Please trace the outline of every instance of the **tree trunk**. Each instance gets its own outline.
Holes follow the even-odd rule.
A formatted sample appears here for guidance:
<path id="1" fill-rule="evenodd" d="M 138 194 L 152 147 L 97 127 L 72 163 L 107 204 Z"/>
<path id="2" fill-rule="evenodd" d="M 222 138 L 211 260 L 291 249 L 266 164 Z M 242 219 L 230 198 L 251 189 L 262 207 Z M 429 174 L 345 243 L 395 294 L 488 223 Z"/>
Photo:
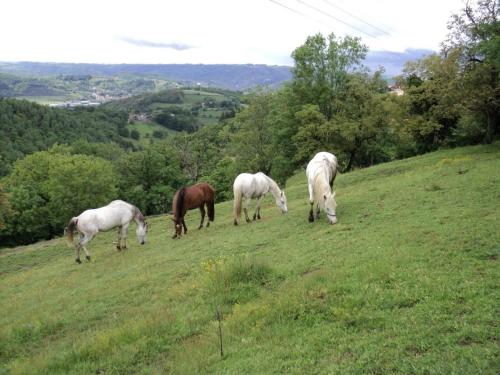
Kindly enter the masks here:
<path id="1" fill-rule="evenodd" d="M 346 168 L 346 171 L 350 171 L 354 162 L 356 151 L 355 149 L 352 151 L 351 152 L 348 164 Z"/>

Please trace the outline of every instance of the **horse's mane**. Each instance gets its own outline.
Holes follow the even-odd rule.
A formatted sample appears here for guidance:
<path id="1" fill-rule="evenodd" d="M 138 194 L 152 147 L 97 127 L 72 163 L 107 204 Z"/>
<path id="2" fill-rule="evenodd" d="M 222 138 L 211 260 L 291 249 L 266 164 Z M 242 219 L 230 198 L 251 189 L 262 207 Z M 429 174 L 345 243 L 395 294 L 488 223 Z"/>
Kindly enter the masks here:
<path id="1" fill-rule="evenodd" d="M 324 158 L 324 159 L 317 161 L 319 165 L 314 171 L 313 176 L 313 187 L 315 198 L 315 200 L 319 202 L 323 202 L 321 196 L 328 192 L 331 192 L 329 181 L 330 176 L 331 172 L 331 164 L 328 159 Z"/>
<path id="2" fill-rule="evenodd" d="M 182 217 L 182 213 L 184 205 L 184 200 L 186 189 L 186 187 L 182 187 L 178 192 L 174 216 L 175 214 L 174 220 L 178 220 Z"/>
<path id="3" fill-rule="evenodd" d="M 139 222 L 143 223 L 145 222 L 145 218 L 139 209 L 139 208 L 133 205 L 134 218 L 138 220 Z"/>

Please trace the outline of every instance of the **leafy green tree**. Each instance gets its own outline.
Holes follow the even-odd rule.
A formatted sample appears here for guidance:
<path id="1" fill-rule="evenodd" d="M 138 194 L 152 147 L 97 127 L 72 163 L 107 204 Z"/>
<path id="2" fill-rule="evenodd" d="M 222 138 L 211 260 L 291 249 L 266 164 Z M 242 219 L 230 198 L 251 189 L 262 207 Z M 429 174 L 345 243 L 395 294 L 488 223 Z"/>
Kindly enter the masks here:
<path id="1" fill-rule="evenodd" d="M 179 159 L 172 148 L 167 143 L 159 143 L 148 146 L 142 151 L 125 154 L 116 164 L 120 176 L 119 183 L 119 191 L 121 197 L 139 207 L 146 214 L 151 214 L 164 213 L 170 210 L 170 205 L 176 190 L 186 182 L 181 169 Z"/>
<path id="2" fill-rule="evenodd" d="M 453 143 L 452 135 L 462 111 L 463 111 L 462 94 L 463 89 L 460 90 L 458 54 L 456 50 L 445 58 L 435 54 L 416 61 L 410 62 L 405 65 L 404 72 L 405 81 L 410 79 L 414 82 L 420 80 L 419 85 L 406 84 L 406 92 L 408 116 L 404 122 L 415 139 L 418 153 L 426 152 L 444 145 L 448 145 Z"/>
<path id="3" fill-rule="evenodd" d="M 233 198 L 233 193 L 232 188 L 234 180 L 238 174 L 235 161 L 229 157 L 224 157 L 223 159 L 219 160 L 209 175 L 202 177 L 201 180 L 209 183 L 214 187 L 215 191 L 216 202 L 219 202 L 229 200 Z"/>
<path id="4" fill-rule="evenodd" d="M 352 72 L 359 67 L 367 52 L 367 47 L 361 43 L 359 38 L 352 37 L 338 38 L 332 33 L 326 39 L 321 33 L 307 38 L 306 42 L 292 53 L 295 64 L 293 71 L 293 79 L 292 88 L 299 101 L 304 104 L 313 104 L 318 106 L 320 111 L 328 121 L 339 111 L 337 104 L 342 98 L 347 85 L 349 72 Z"/>
<path id="5" fill-rule="evenodd" d="M 130 131 L 130 136 L 132 139 L 139 140 L 140 138 L 140 134 L 138 130 L 134 129 Z"/>
<path id="6" fill-rule="evenodd" d="M 11 208 L 10 203 L 8 199 L 8 197 L 2 185 L 0 185 L 0 231 L 5 228 L 5 223 L 9 214 L 11 213 Z"/>
<path id="7" fill-rule="evenodd" d="M 117 197 L 117 176 L 113 166 L 110 162 L 96 157 L 84 155 L 71 155 L 67 153 L 61 153 L 61 149 L 55 149 L 48 151 L 38 152 L 16 162 L 11 174 L 5 179 L 5 187 L 10 196 L 10 201 L 12 212 L 4 230 L 0 232 L 0 237 L 9 243 L 29 243 L 42 238 L 49 238 L 55 234 L 61 233 L 68 220 L 86 209 L 100 206 L 106 204 Z"/>
<path id="8" fill-rule="evenodd" d="M 358 73 L 348 75 L 344 90 L 345 94 L 344 99 L 337 102 L 338 114 L 328 121 L 317 105 L 305 105 L 301 111 L 296 112 L 296 118 L 300 125 L 298 132 L 293 138 L 297 148 L 296 159 L 303 163 L 307 162 L 316 152 L 324 150 L 332 150 L 337 156 L 344 169 L 349 170 L 354 166 L 363 166 L 390 159 L 387 149 L 382 146 L 388 142 L 388 117 L 383 104 L 387 94 L 383 93 L 383 85 L 379 82 L 381 79 L 380 74 L 370 75 Z"/>
<path id="9" fill-rule="evenodd" d="M 462 95 L 463 111 L 464 116 L 460 119 L 458 132 L 463 138 L 463 134 L 477 135 L 479 129 L 484 142 L 490 143 L 500 132 L 500 22 L 499 18 L 500 8 L 497 0 L 479 0 L 472 2 L 467 2 L 462 12 L 453 16 L 448 26 L 450 30 L 448 38 L 443 44 L 443 55 L 447 55 L 452 51 L 459 52 L 461 71 L 459 89 Z"/>

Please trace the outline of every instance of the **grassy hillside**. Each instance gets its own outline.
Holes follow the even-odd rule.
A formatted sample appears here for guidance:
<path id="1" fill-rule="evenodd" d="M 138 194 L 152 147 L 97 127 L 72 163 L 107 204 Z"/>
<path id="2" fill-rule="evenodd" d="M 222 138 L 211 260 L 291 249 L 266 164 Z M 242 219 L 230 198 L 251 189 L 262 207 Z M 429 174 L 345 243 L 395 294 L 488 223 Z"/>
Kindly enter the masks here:
<path id="1" fill-rule="evenodd" d="M 500 369 L 498 356 L 499 254 L 500 144 L 443 151 L 341 175 L 336 180 L 339 224 L 328 226 L 325 218 L 313 224 L 307 222 L 307 189 L 302 171 L 287 182 L 288 214 L 281 215 L 270 198 L 266 198 L 261 222 L 232 226 L 230 201 L 216 206 L 216 224 L 198 232 L 198 212 L 189 212 L 187 223 L 190 232 L 180 240 L 171 240 L 172 224 L 166 216 L 152 218 L 153 227 L 146 246 L 137 245 L 133 227 L 128 250 L 118 253 L 114 248 L 115 233 L 100 234 L 91 244 L 92 262 L 78 265 L 63 238 L 0 252 L 0 297 L 3 305 L 0 317 L 0 372 L 13 374 L 166 373 L 189 374 L 193 373 L 388 374 L 498 374 Z M 224 358 L 220 359 L 215 305 L 222 305 Z"/>

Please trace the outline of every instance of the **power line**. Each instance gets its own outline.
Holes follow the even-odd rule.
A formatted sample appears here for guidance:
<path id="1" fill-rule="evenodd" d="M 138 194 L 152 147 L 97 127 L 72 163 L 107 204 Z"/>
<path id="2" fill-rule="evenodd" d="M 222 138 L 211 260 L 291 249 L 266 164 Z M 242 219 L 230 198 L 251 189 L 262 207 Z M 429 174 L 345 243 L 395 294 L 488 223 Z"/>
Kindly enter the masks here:
<path id="1" fill-rule="evenodd" d="M 357 16 L 338 6 L 334 4 L 327 0 L 321 0 L 326 3 L 332 7 L 336 8 L 348 15 L 354 18 L 371 27 L 377 30 L 386 35 L 390 36 L 391 34 L 380 28 L 368 22 Z"/>
<path id="2" fill-rule="evenodd" d="M 329 25 L 328 25 L 321 21 L 315 18 L 296 10 L 274 0 L 268 0 L 271 2 L 288 10 L 293 12 L 294 13 L 313 20 L 314 21 L 328 27 L 332 27 Z"/>
<path id="3" fill-rule="evenodd" d="M 316 11 L 317 12 L 327 16 L 351 28 L 369 36 L 376 39 L 378 37 L 358 28 L 348 23 L 343 21 L 332 15 L 324 11 L 309 4 L 308 4 L 301 0 L 296 1 Z"/>

